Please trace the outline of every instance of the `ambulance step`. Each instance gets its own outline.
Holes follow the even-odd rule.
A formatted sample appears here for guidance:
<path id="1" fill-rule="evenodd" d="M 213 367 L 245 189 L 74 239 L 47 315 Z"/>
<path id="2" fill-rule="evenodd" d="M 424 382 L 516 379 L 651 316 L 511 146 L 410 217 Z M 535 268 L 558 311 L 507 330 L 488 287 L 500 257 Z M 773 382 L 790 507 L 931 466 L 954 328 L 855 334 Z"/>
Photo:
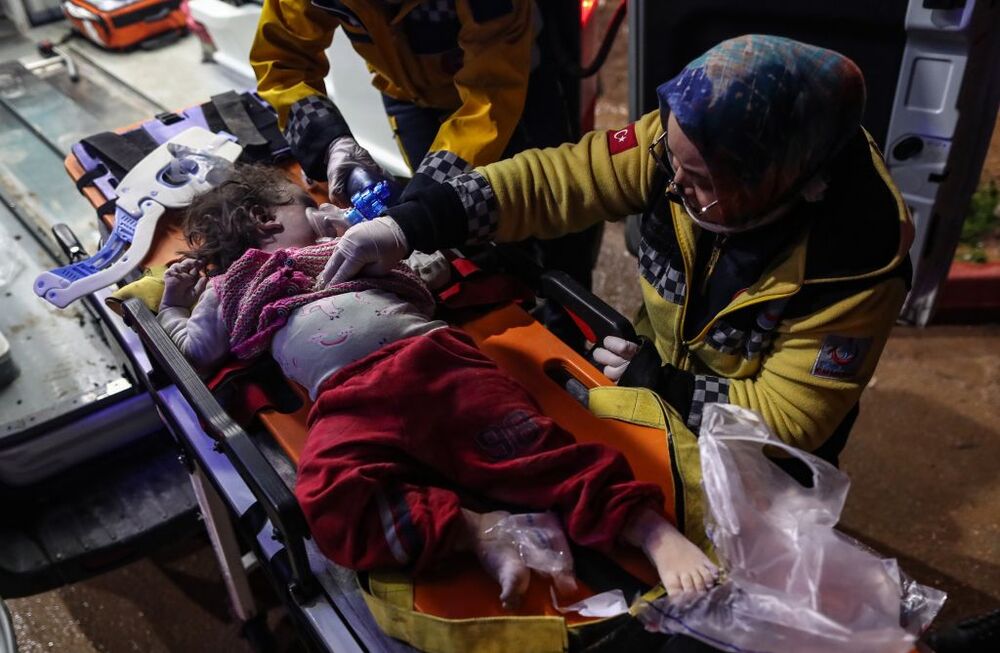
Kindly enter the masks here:
<path id="1" fill-rule="evenodd" d="M 0 595 L 11 598 L 29 595 L 88 578 L 146 555 L 162 544 L 192 535 L 202 529 L 196 502 L 187 473 L 167 435 L 162 434 L 143 443 L 79 468 L 59 478 L 31 488 L 0 488 L 0 502 L 5 512 L 0 529 Z"/>

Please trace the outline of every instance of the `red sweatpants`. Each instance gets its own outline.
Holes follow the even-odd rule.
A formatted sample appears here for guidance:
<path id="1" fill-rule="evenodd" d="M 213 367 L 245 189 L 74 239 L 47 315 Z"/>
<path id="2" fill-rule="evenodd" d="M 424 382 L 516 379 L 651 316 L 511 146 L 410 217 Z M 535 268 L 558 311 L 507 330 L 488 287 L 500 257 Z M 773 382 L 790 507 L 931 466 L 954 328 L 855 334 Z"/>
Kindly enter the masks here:
<path id="1" fill-rule="evenodd" d="M 465 334 L 451 328 L 395 342 L 336 373 L 324 385 L 309 417 L 310 433 L 299 464 L 296 492 L 318 547 L 332 560 L 351 569 L 398 568 L 424 569 L 449 555 L 461 533 L 461 505 L 472 508 L 498 503 L 534 511 L 554 510 L 562 519 L 570 539 L 580 544 L 608 552 L 637 506 L 661 507 L 663 498 L 658 486 L 636 481 L 624 456 L 605 446 L 579 443 L 542 413 L 527 392 L 494 365 Z"/>

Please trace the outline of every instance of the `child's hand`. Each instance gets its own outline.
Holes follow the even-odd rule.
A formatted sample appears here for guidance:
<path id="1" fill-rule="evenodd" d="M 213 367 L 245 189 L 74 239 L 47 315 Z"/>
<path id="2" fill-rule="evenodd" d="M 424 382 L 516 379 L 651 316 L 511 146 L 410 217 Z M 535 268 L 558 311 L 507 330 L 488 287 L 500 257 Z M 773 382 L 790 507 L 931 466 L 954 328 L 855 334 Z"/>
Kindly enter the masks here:
<path id="1" fill-rule="evenodd" d="M 164 290 L 160 304 L 161 309 L 168 307 L 190 308 L 205 289 L 209 280 L 201 274 L 202 265 L 194 259 L 185 259 L 170 266 L 164 274 Z"/>

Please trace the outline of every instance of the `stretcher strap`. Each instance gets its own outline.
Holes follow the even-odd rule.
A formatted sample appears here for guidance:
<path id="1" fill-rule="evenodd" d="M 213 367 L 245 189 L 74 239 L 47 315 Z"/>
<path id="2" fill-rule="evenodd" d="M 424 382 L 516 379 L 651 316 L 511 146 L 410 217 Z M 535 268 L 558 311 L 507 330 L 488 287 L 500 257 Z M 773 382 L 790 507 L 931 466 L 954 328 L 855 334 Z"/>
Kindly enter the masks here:
<path id="1" fill-rule="evenodd" d="M 418 612 L 413 609 L 413 582 L 403 574 L 380 573 L 368 575 L 368 589 L 362 584 L 361 593 L 380 628 L 389 636 L 402 640 L 427 653 L 464 653 L 477 650 L 515 651 L 519 653 L 562 653 L 568 649 L 569 637 L 565 621 L 562 617 L 524 616 L 487 617 L 472 619 L 447 619 Z"/>
<path id="2" fill-rule="evenodd" d="M 717 558 L 714 549 L 703 527 L 706 507 L 701 487 L 700 455 L 696 436 L 676 413 L 654 392 L 645 388 L 631 388 L 615 386 L 602 386 L 589 389 L 588 408 L 599 417 L 619 420 L 664 430 L 668 441 L 673 479 L 676 525 L 687 537 L 712 558 Z"/>
<path id="3" fill-rule="evenodd" d="M 230 91 L 212 97 L 211 101 L 201 105 L 202 111 L 208 125 L 214 131 L 225 131 L 234 135 L 243 147 L 242 160 L 269 163 L 275 160 L 275 155 L 288 148 L 287 144 L 277 127 L 277 120 L 276 116 L 247 95 Z"/>
<path id="4" fill-rule="evenodd" d="M 245 147 L 267 145 L 267 141 L 259 132 L 248 114 L 243 102 L 243 97 L 234 91 L 230 91 L 210 97 L 211 102 L 218 112 L 220 117 L 227 127 L 227 131 L 236 136 L 239 143 Z"/>
<path id="5" fill-rule="evenodd" d="M 588 407 L 597 417 L 615 419 L 658 429 L 667 429 L 667 419 L 660 399 L 650 389 L 613 386 L 600 386 L 589 389 Z"/>
<path id="6" fill-rule="evenodd" d="M 88 150 L 105 164 L 115 177 L 121 179 L 136 165 L 158 146 L 143 130 L 135 130 L 124 134 L 119 134 L 112 132 L 103 132 L 84 138 L 81 142 Z"/>

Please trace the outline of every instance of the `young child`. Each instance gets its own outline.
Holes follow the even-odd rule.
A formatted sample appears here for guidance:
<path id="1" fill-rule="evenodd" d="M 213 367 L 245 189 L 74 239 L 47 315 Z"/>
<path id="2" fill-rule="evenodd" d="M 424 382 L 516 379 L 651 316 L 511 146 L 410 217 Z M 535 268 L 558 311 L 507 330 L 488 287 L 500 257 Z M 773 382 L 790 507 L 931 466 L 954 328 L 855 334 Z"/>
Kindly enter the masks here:
<path id="1" fill-rule="evenodd" d="M 219 188 L 197 199 L 189 210 L 184 226 L 192 257 L 168 269 L 158 320 L 197 369 L 208 372 L 231 354 L 245 360 L 270 351 L 287 377 L 305 386 L 315 403 L 308 420 L 309 436 L 300 460 L 295 491 L 318 547 L 332 560 L 351 569 L 393 568 L 424 569 L 461 550 L 472 550 L 501 587 L 502 604 L 512 607 L 527 588 L 530 575 L 514 547 L 491 536 L 490 528 L 509 512 L 484 512 L 499 507 L 556 512 L 573 542 L 607 552 L 620 540 L 644 549 L 668 591 L 705 590 L 718 573 L 712 563 L 663 517 L 663 495 L 656 485 L 636 481 L 624 457 L 606 446 L 578 443 L 541 412 L 526 391 L 481 353 L 468 336 L 432 318 L 433 300 L 425 285 L 404 265 L 385 274 L 327 287 L 316 287 L 316 278 L 336 246 L 313 204 L 303 191 L 265 168 L 241 166 Z"/>

